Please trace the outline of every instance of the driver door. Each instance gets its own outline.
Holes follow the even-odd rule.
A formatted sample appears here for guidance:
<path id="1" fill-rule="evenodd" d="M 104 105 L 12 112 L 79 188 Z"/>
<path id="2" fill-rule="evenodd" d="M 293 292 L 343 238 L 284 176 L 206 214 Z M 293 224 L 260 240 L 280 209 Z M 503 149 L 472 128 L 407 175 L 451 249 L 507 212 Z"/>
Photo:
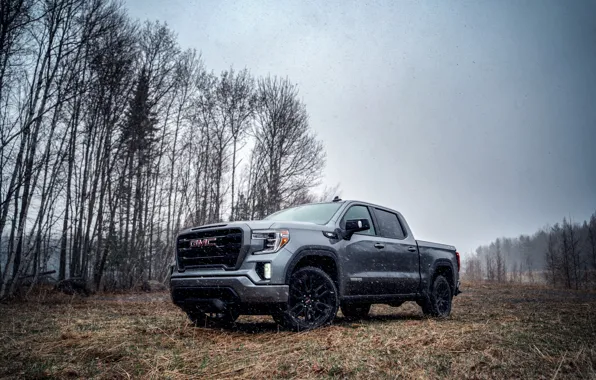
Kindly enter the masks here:
<path id="1" fill-rule="evenodd" d="M 346 295 L 365 295 L 384 294 L 387 280 L 392 280 L 386 276 L 387 274 L 387 261 L 389 258 L 384 250 L 385 245 L 382 238 L 377 235 L 377 231 L 371 216 L 371 211 L 368 206 L 355 204 L 350 206 L 341 219 L 340 224 L 341 228 L 345 228 L 345 221 L 352 219 L 365 219 L 369 220 L 371 226 L 369 230 L 358 232 L 353 234 L 350 240 L 345 241 L 345 245 L 341 257 L 345 281 L 345 286 L 344 290 Z"/>

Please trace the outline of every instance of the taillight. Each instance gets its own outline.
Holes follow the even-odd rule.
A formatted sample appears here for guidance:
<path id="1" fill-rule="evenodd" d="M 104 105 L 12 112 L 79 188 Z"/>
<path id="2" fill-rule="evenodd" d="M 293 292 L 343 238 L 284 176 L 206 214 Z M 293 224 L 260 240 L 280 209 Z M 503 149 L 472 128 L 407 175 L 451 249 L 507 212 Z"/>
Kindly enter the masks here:
<path id="1" fill-rule="evenodd" d="M 461 266 L 460 260 L 460 256 L 459 252 L 456 251 L 456 255 L 457 261 L 458 273 L 460 270 L 460 264 Z"/>

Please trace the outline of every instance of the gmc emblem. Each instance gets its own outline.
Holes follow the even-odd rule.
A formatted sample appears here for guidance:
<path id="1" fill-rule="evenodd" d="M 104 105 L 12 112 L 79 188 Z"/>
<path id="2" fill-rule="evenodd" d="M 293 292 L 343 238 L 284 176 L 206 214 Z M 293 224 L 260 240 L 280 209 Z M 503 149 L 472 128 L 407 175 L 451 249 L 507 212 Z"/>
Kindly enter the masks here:
<path id="1" fill-rule="evenodd" d="M 190 240 L 190 247 L 198 247 L 215 246 L 216 244 L 215 245 L 216 238 L 212 237 L 213 238 L 198 239 L 194 240 Z"/>

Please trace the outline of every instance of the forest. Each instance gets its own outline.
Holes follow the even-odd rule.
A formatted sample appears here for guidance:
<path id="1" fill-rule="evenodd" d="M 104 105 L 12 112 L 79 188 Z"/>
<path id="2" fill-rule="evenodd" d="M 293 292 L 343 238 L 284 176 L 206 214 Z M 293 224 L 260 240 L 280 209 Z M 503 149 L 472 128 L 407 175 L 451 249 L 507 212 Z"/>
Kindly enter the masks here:
<path id="1" fill-rule="evenodd" d="M 197 50 L 183 50 L 169 26 L 158 22 L 139 22 L 131 19 L 120 2 L 108 0 L 0 0 L 0 299 L 12 296 L 24 282 L 34 284 L 54 269 L 57 279 L 81 278 L 95 289 L 128 289 L 153 278 L 163 282 L 172 259 L 174 236 L 183 227 L 222 221 L 260 218 L 282 207 L 320 199 L 333 193 L 337 188 L 317 191 L 325 161 L 324 147 L 310 127 L 305 105 L 300 99 L 297 86 L 288 79 L 276 76 L 254 77 L 248 68 L 226 70 L 220 73 L 208 70 Z"/>
<path id="2" fill-rule="evenodd" d="M 464 265 L 464 271 L 467 279 L 476 280 L 485 280 L 499 282 L 517 282 L 544 283 L 556 287 L 563 287 L 571 289 L 596 289 L 596 211 L 589 220 L 577 223 L 565 218 L 559 223 L 542 228 L 532 235 L 521 235 L 516 238 L 499 238 L 487 245 L 478 247 L 475 253 L 467 255 Z"/>
<path id="3" fill-rule="evenodd" d="M 121 3 L 111 0 L 0 0 L 0 300 L 14 295 L 22 284 L 32 284 L 50 279 L 80 279 L 97 290 L 129 289 L 151 279 L 164 280 L 173 257 L 173 243 L 177 231 L 188 226 L 223 221 L 257 219 L 286 206 L 331 198 L 339 187 L 320 189 L 325 159 L 324 146 L 310 127 L 307 110 L 296 85 L 287 78 L 273 75 L 254 77 L 248 68 L 230 68 L 219 73 L 208 69 L 199 52 L 179 46 L 176 35 L 165 23 L 133 21 Z M 510 238 L 502 237 L 466 256 L 463 270 L 467 279 L 501 282 L 545 282 L 554 286 L 576 289 L 596 287 L 596 212 L 589 220 L 578 223 L 567 219 L 531 234 Z"/>

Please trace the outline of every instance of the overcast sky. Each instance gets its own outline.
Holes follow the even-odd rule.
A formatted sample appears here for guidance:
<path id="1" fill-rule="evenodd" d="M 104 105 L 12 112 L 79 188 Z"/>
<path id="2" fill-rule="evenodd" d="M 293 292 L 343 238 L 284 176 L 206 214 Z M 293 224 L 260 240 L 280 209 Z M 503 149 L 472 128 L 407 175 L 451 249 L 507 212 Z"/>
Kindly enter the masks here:
<path id="1" fill-rule="evenodd" d="M 129 0 L 125 4 L 133 18 L 165 21 L 178 34 L 181 47 L 199 49 L 208 68 L 218 72 L 231 67 L 249 69 L 255 75 L 287 76 L 298 85 L 310 116 L 310 124 L 325 145 L 328 159 L 323 181 L 330 186 L 340 182 L 343 199 L 361 199 L 394 208 L 403 212 L 417 238 L 457 245 L 461 252 L 469 252 L 499 236 L 514 236 L 531 233 L 566 216 L 580 222 L 596 210 L 596 1 L 390 1 L 384 2 L 346 1 L 237 1 Z"/>

